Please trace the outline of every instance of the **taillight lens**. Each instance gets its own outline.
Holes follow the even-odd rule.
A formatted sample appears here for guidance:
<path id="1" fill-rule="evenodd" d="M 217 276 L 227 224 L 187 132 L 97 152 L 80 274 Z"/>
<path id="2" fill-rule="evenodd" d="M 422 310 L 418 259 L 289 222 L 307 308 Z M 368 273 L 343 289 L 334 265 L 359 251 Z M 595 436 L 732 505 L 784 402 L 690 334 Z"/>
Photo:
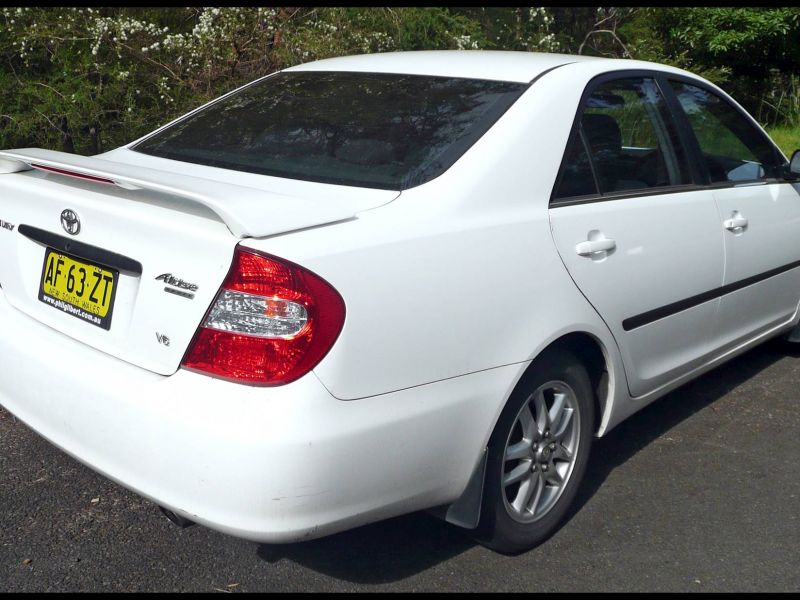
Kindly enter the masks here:
<path id="1" fill-rule="evenodd" d="M 299 266 L 269 255 L 237 247 L 231 268 L 213 304 L 196 334 L 182 363 L 185 368 L 241 383 L 268 386 L 286 384 L 308 373 L 329 351 L 342 329 L 345 313 L 344 302 L 336 290 L 318 276 Z"/>

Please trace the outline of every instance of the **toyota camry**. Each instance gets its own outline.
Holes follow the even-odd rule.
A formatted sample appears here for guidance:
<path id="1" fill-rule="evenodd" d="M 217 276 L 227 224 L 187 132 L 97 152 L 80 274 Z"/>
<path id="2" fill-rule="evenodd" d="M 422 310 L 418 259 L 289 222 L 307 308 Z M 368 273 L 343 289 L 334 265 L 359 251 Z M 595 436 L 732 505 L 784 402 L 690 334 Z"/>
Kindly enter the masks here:
<path id="1" fill-rule="evenodd" d="M 308 539 L 426 508 L 501 552 L 516 553 L 542 542 L 562 523 L 586 470 L 592 441 L 658 397 L 759 343 L 777 335 L 800 341 L 800 155 L 791 163 L 743 108 L 717 86 L 678 68 L 645 62 L 538 53 L 439 51 L 341 57 L 295 66 L 254 81 L 122 147 L 91 158 L 35 148 L 0 151 L 0 403 L 41 435 L 88 466 L 158 504 L 177 523 L 196 522 L 236 536 L 273 544 Z"/>

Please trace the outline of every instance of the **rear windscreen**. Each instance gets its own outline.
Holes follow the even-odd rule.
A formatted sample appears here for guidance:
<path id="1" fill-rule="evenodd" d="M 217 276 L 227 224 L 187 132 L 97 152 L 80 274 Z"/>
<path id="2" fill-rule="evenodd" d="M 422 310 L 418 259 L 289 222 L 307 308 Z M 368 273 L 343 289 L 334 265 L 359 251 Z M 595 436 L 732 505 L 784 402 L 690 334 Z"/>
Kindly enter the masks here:
<path id="1" fill-rule="evenodd" d="M 503 113 L 523 93 L 528 84 L 471 79 L 409 75 L 338 72 L 292 72 L 275 74 L 216 102 L 137 144 L 133 149 L 146 154 L 198 164 L 267 175 L 345 185 L 398 190 L 406 189 L 433 179 L 450 167 Z"/>

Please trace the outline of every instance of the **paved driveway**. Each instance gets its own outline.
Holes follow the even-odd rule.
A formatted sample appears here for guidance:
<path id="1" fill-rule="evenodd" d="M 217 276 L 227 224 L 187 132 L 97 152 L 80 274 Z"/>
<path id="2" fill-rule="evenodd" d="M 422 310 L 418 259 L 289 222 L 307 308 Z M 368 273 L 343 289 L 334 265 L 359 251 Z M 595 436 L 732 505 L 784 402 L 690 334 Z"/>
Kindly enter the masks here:
<path id="1" fill-rule="evenodd" d="M 301 545 L 257 546 L 197 526 L 181 531 L 165 521 L 153 505 L 97 475 L 54 448 L 0 408 L 0 591 L 99 590 L 288 591 L 412 590 L 455 591 L 721 591 L 800 591 L 800 349 L 789 353 L 775 341 L 750 352 L 644 409 L 596 443 L 587 481 L 571 520 L 546 544 L 518 557 L 502 557 L 472 543 L 467 533 L 420 512 Z"/>

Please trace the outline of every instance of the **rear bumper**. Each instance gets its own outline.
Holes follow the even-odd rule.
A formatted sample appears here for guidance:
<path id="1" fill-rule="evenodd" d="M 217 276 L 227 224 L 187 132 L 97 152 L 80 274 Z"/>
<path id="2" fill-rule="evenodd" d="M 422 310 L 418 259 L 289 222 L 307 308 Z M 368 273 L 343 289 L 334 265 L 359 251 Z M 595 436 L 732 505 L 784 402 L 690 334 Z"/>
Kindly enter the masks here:
<path id="1" fill-rule="evenodd" d="M 464 489 L 508 391 L 524 365 L 514 365 L 357 401 L 339 401 L 330 395 L 313 373 L 285 387 L 259 388 L 237 385 L 181 370 L 165 378 L 92 349 L 41 324 L 8 305 L 0 289 L 0 403 L 30 427 L 81 462 L 130 489 L 190 519 L 223 532 L 261 542 L 290 542 L 324 535 L 361 524 L 453 501 Z"/>

